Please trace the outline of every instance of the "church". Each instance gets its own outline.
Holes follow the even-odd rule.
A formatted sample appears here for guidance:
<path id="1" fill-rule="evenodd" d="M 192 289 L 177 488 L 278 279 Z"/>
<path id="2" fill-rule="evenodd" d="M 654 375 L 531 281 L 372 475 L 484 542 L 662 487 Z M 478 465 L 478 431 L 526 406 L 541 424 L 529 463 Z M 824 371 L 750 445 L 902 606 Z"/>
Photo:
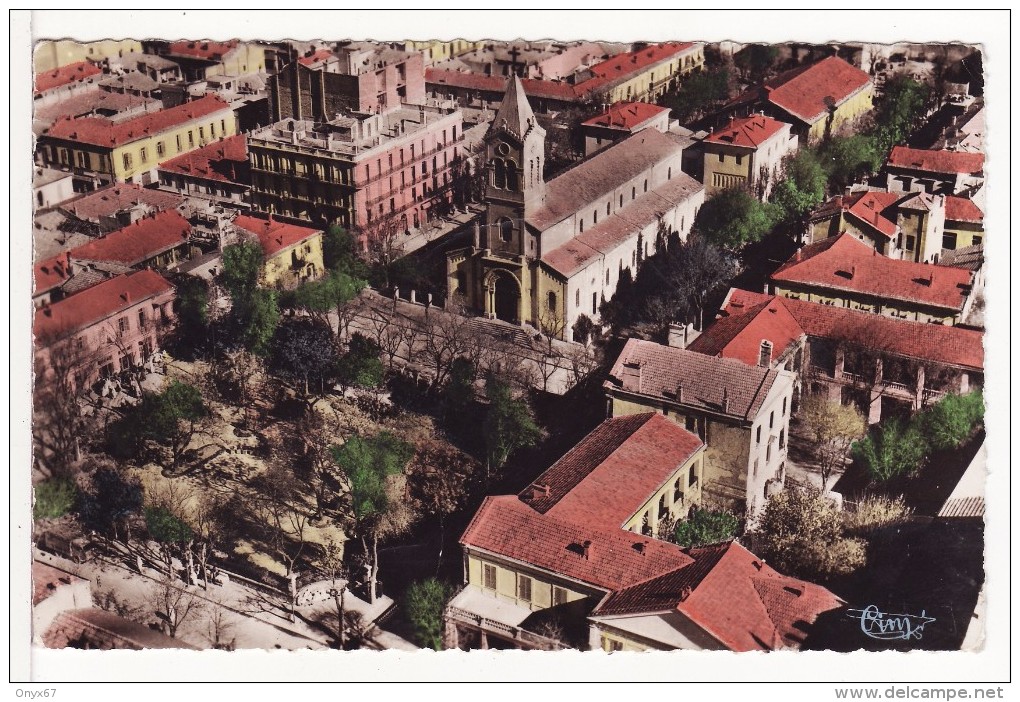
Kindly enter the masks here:
<path id="1" fill-rule="evenodd" d="M 681 171 L 684 140 L 679 135 L 647 127 L 600 151 L 547 182 L 543 176 L 546 134 L 535 118 L 518 76 L 512 76 L 503 100 L 484 138 L 486 153 L 485 215 L 475 222 L 472 245 L 449 252 L 447 261 L 448 293 L 463 295 L 467 305 L 491 318 L 531 326 L 559 339 L 573 340 L 575 325 L 583 315 L 598 323 L 601 302 L 612 298 L 624 270 L 636 277 L 638 266 L 674 231 L 685 240 L 705 196 L 704 185 Z"/>

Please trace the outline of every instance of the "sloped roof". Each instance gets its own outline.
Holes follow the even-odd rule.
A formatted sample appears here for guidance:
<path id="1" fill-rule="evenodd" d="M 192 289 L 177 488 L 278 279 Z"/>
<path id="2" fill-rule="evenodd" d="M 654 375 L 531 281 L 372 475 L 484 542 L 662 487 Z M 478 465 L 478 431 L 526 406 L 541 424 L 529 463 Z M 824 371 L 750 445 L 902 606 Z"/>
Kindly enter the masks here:
<path id="1" fill-rule="evenodd" d="M 966 270 L 888 258 L 880 255 L 869 245 L 845 233 L 804 247 L 772 274 L 771 278 L 773 282 L 808 286 L 930 306 L 953 312 L 961 311 L 971 290 L 974 275 Z"/>
<path id="2" fill-rule="evenodd" d="M 67 251 L 55 256 L 36 263 L 34 267 L 34 295 L 39 295 L 60 286 L 70 278 L 70 266 Z"/>
<path id="3" fill-rule="evenodd" d="M 81 197 L 61 204 L 60 209 L 80 219 L 97 222 L 103 217 L 107 217 L 138 204 L 145 204 L 158 211 L 174 209 L 184 203 L 184 198 L 178 194 L 143 187 L 137 184 L 116 184 L 89 193 Z"/>
<path id="4" fill-rule="evenodd" d="M 248 167 L 247 135 L 239 134 L 207 145 L 195 151 L 184 154 L 160 165 L 159 170 L 186 176 L 239 184 Z"/>
<path id="5" fill-rule="evenodd" d="M 571 521 L 576 524 L 599 527 L 622 526 L 659 489 L 678 468 L 702 448 L 703 442 L 695 435 L 659 414 L 650 413 L 607 419 L 540 476 L 518 496 L 539 513 Z M 543 487 L 548 487 L 549 495 L 543 493 Z"/>
<path id="6" fill-rule="evenodd" d="M 262 245 L 264 254 L 267 258 L 308 239 L 321 234 L 323 230 L 282 222 L 271 218 L 265 219 L 251 215 L 239 215 L 232 221 L 235 227 L 256 235 Z"/>
<path id="7" fill-rule="evenodd" d="M 492 129 L 506 129 L 519 137 L 525 135 L 528 130 L 537 124 L 534 114 L 529 104 L 519 77 L 515 73 L 509 81 L 506 92 L 492 123 Z"/>
<path id="8" fill-rule="evenodd" d="M 64 611 L 56 617 L 51 625 L 41 637 L 46 648 L 65 648 L 85 638 L 90 648 L 102 650 L 119 649 L 141 650 L 146 649 L 187 649 L 196 650 L 196 647 L 178 639 L 167 636 L 144 625 L 98 608 Z"/>
<path id="9" fill-rule="evenodd" d="M 701 183 L 678 169 L 671 180 L 632 201 L 628 201 L 625 206 L 553 250 L 543 253 L 541 260 L 563 276 L 568 278 L 584 268 L 596 257 L 610 253 L 629 238 L 704 187 Z"/>
<path id="10" fill-rule="evenodd" d="M 169 50 L 169 55 L 175 55 L 214 61 L 219 61 L 238 45 L 238 40 L 231 40 L 226 42 L 208 41 L 190 41 L 186 40 L 172 43 Z"/>
<path id="11" fill-rule="evenodd" d="M 769 391 L 780 375 L 777 371 L 750 365 L 735 359 L 721 358 L 633 338 L 628 340 L 612 368 L 605 386 L 609 389 L 619 389 L 636 394 L 675 401 L 678 385 L 683 387 L 683 406 L 708 411 L 742 420 L 750 420 L 756 416 Z M 728 409 L 723 410 L 724 393 L 728 402 Z"/>
<path id="12" fill-rule="evenodd" d="M 509 80 L 503 76 L 489 76 L 468 72 L 429 67 L 425 71 L 425 79 L 427 84 L 444 85 L 465 89 L 503 93 L 506 89 Z M 534 98 L 568 101 L 579 99 L 575 92 L 575 86 L 565 82 L 525 78 L 520 80 L 527 95 Z"/>
<path id="13" fill-rule="evenodd" d="M 35 77 L 35 93 L 40 94 L 49 90 L 75 82 L 83 81 L 88 78 L 103 73 L 99 67 L 86 61 L 82 61 L 64 66 L 51 71 L 37 73 Z"/>
<path id="14" fill-rule="evenodd" d="M 333 51 L 327 48 L 328 49 L 319 49 L 309 55 L 300 57 L 297 59 L 300 64 L 306 66 L 311 66 L 334 56 Z"/>
<path id="15" fill-rule="evenodd" d="M 582 95 L 618 83 L 630 76 L 645 70 L 650 66 L 669 60 L 695 46 L 694 42 L 666 42 L 649 46 L 639 50 L 618 54 L 589 68 L 594 77 L 575 85 L 575 91 Z"/>
<path id="16" fill-rule="evenodd" d="M 763 115 L 753 115 L 748 117 L 733 119 L 720 129 L 715 131 L 703 141 L 707 143 L 755 148 L 778 133 L 787 125 L 782 122 Z"/>
<path id="17" fill-rule="evenodd" d="M 801 70 L 797 69 L 767 82 L 765 90 L 767 100 L 793 116 L 812 124 L 828 114 L 831 105 L 838 106 L 872 81 L 868 74 L 833 55 Z"/>
<path id="18" fill-rule="evenodd" d="M 527 223 L 539 231 L 543 231 L 577 212 L 581 208 L 599 200 L 650 168 L 682 150 L 677 143 L 657 130 L 647 129 L 636 133 L 605 149 L 546 183 L 544 205 L 537 210 L 527 214 Z"/>
<path id="19" fill-rule="evenodd" d="M 895 211 L 888 211 L 900 200 L 904 198 L 904 193 L 879 192 L 869 191 L 843 199 L 848 205 L 845 210 L 857 220 L 888 238 L 892 238 L 897 232 L 896 216 Z"/>
<path id="20" fill-rule="evenodd" d="M 971 199 L 957 196 L 946 196 L 945 201 L 945 219 L 948 221 L 979 223 L 983 222 L 983 212 Z"/>
<path id="21" fill-rule="evenodd" d="M 179 105 L 118 122 L 98 117 L 63 118 L 56 121 L 45 134 L 50 137 L 105 147 L 113 147 L 150 137 L 172 128 L 223 110 L 230 110 L 230 105 L 217 95 L 209 94 L 196 100 Z"/>
<path id="22" fill-rule="evenodd" d="M 976 174 L 982 172 L 984 161 L 984 155 L 980 153 L 973 153 L 943 150 L 933 150 L 917 149 L 901 146 L 893 146 L 887 162 L 888 166 L 939 173 L 952 174 Z"/>
<path id="23" fill-rule="evenodd" d="M 123 263 L 127 265 L 137 265 L 163 252 L 181 245 L 189 239 L 191 234 L 191 224 L 175 210 L 167 210 L 137 220 L 131 224 L 68 252 L 71 258 L 79 260 L 110 261 Z"/>
<path id="24" fill-rule="evenodd" d="M 927 361 L 964 367 L 979 370 L 983 369 L 983 332 L 963 328 L 893 318 L 868 312 L 820 304 L 793 298 L 777 297 L 733 288 L 727 296 L 727 304 L 720 317 L 741 316 L 748 310 L 765 302 L 773 302 L 787 309 L 807 335 L 836 341 L 865 342 L 892 354 Z M 761 343 L 756 332 L 747 343 Z M 712 334 L 712 326 L 705 333 Z"/>
<path id="25" fill-rule="evenodd" d="M 61 586 L 68 586 L 76 583 L 85 582 L 83 578 L 35 559 L 32 564 L 33 594 L 32 605 L 37 605 L 54 594 Z"/>
<path id="26" fill-rule="evenodd" d="M 173 293 L 174 287 L 155 271 L 147 269 L 111 279 L 36 311 L 34 322 L 34 333 L 38 343 L 48 343 L 103 320 L 146 299 L 167 293 Z"/>
<path id="27" fill-rule="evenodd" d="M 719 318 L 688 346 L 688 350 L 709 355 L 737 359 L 749 365 L 759 365 L 761 342 L 767 339 L 772 345 L 772 359 L 774 360 L 804 335 L 804 331 L 786 307 L 774 299 L 768 299 L 741 310 L 735 310 L 727 316 Z"/>
<path id="28" fill-rule="evenodd" d="M 460 541 L 462 545 L 479 549 L 554 572 L 602 589 L 613 590 L 644 580 L 655 574 L 672 570 L 692 563 L 693 559 L 675 545 L 623 530 L 614 525 L 604 528 L 577 524 L 537 512 L 513 495 L 487 497 L 470 523 Z M 589 555 L 584 557 L 584 542 L 590 542 Z"/>
<path id="29" fill-rule="evenodd" d="M 608 111 L 582 122 L 583 126 L 593 126 L 627 130 L 633 130 L 669 110 L 668 108 L 644 102 L 628 102 L 622 101 L 611 106 Z"/>

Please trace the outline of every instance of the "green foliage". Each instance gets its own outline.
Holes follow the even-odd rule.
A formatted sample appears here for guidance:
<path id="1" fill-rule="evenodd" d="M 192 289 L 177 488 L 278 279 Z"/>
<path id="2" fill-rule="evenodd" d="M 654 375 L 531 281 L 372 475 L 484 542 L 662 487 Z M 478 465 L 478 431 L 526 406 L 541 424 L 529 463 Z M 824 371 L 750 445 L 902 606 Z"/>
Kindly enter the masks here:
<path id="1" fill-rule="evenodd" d="M 33 507 L 33 513 L 34 519 L 58 518 L 70 512 L 74 507 L 78 498 L 78 491 L 74 482 L 68 479 L 58 478 L 51 478 L 38 484 L 34 488 L 35 501 Z"/>
<path id="2" fill-rule="evenodd" d="M 384 374 L 384 368 L 380 355 L 381 351 L 379 345 L 373 340 L 357 332 L 350 337 L 347 352 L 337 361 L 337 370 L 340 381 L 344 386 L 355 386 L 367 388 L 379 387 L 382 383 Z"/>
<path id="3" fill-rule="evenodd" d="M 366 286 L 366 281 L 352 276 L 345 271 L 331 271 L 327 276 L 319 280 L 306 282 L 296 289 L 290 296 L 290 303 L 295 307 L 307 310 L 312 313 L 323 314 L 342 306 L 354 298 Z"/>
<path id="4" fill-rule="evenodd" d="M 677 522 L 675 529 L 676 543 L 684 547 L 693 547 L 716 543 L 733 538 L 740 527 L 740 520 L 734 515 L 728 512 L 695 508 L 691 513 L 686 521 Z"/>
<path id="5" fill-rule="evenodd" d="M 860 535 L 867 535 L 881 528 L 903 522 L 909 517 L 912 511 L 906 504 L 902 497 L 893 498 L 881 495 L 867 495 L 854 506 L 844 513 L 845 526 L 848 532 Z"/>
<path id="6" fill-rule="evenodd" d="M 720 192 L 708 199 L 700 209 L 693 228 L 710 243 L 729 249 L 737 249 L 747 244 L 758 241 L 772 230 L 779 220 L 781 212 L 777 206 L 771 203 L 762 203 L 742 189 L 729 189 Z"/>
<path id="7" fill-rule="evenodd" d="M 599 330 L 597 326 L 590 317 L 582 313 L 578 317 L 573 326 L 573 341 L 586 345 L 595 337 Z"/>
<path id="8" fill-rule="evenodd" d="M 831 138 L 823 147 L 822 154 L 830 180 L 830 185 L 834 191 L 842 191 L 846 186 L 878 171 L 882 165 L 886 154 L 876 136 L 865 134 L 856 134 L 851 136 Z"/>
<path id="9" fill-rule="evenodd" d="M 408 619 L 412 625 L 418 643 L 422 646 L 438 651 L 443 649 L 443 609 L 453 590 L 446 584 L 434 578 L 411 583 L 405 596 L 404 607 Z"/>
<path id="10" fill-rule="evenodd" d="M 753 44 L 739 51 L 734 57 L 734 64 L 743 71 L 747 79 L 754 83 L 763 79 L 774 66 L 779 56 L 779 49 L 773 45 Z"/>
<path id="11" fill-rule="evenodd" d="M 162 544 L 178 544 L 190 541 L 193 537 L 193 531 L 188 524 L 163 507 L 146 507 L 143 512 L 148 533 L 153 540 Z"/>
<path id="12" fill-rule="evenodd" d="M 280 320 L 279 293 L 273 290 L 255 289 L 243 301 L 235 300 L 233 310 L 241 342 L 249 350 L 259 356 L 267 356 L 271 350 L 271 343 Z"/>
<path id="13" fill-rule="evenodd" d="M 332 332 L 325 323 L 306 318 L 292 318 L 286 320 L 278 326 L 273 341 L 270 368 L 279 376 L 304 383 L 307 391 L 310 381 L 316 381 L 322 390 L 326 382 L 331 379 L 336 369 L 336 349 Z"/>
<path id="14" fill-rule="evenodd" d="M 179 430 L 179 421 L 193 422 L 206 415 L 206 408 L 200 392 L 196 387 L 174 380 L 162 393 L 155 395 L 145 395 L 138 411 L 143 429 L 148 437 L 160 441 L 171 439 Z"/>
<path id="15" fill-rule="evenodd" d="M 341 446 L 332 448 L 333 457 L 349 480 L 353 514 L 356 520 L 362 522 L 379 516 L 389 508 L 389 499 L 386 488 L 387 478 L 401 474 L 413 455 L 412 447 L 388 432 L 383 432 L 371 438 L 352 437 Z"/>
<path id="16" fill-rule="evenodd" d="M 353 277 L 365 278 L 364 265 L 358 257 L 358 246 L 355 237 L 341 226 L 335 224 L 328 227 L 323 238 L 323 247 L 324 265 L 331 271 L 345 273 Z"/>
<path id="17" fill-rule="evenodd" d="M 781 572 L 813 581 L 850 573 L 866 563 L 865 541 L 845 536 L 842 512 L 830 501 L 818 495 L 796 490 L 785 490 L 770 497 L 760 518 L 756 530 L 766 561 Z"/>
<path id="18" fill-rule="evenodd" d="M 487 379 L 486 392 L 490 404 L 483 426 L 489 467 L 501 469 L 514 451 L 536 444 L 543 434 L 536 422 L 526 401 L 513 398 L 511 386 L 491 376 Z"/>
<path id="19" fill-rule="evenodd" d="M 800 418 L 813 441 L 810 450 L 819 464 L 822 481 L 822 491 L 827 490 L 829 479 L 837 469 L 842 469 L 853 442 L 861 438 L 867 432 L 867 422 L 862 412 L 855 406 L 829 400 L 826 396 L 820 394 L 806 397 L 800 406 Z"/>
<path id="20" fill-rule="evenodd" d="M 687 77 L 677 92 L 665 95 L 662 103 L 671 109 L 671 116 L 685 124 L 704 114 L 715 104 L 728 99 L 730 77 L 728 69 L 720 68 L 716 70 L 697 73 Z"/>
<path id="21" fill-rule="evenodd" d="M 204 279 L 191 275 L 185 275 L 176 281 L 178 334 L 182 339 L 195 341 L 197 336 L 203 335 L 208 325 L 208 302 L 209 288 L 208 284 Z"/>
<path id="22" fill-rule="evenodd" d="M 241 301 L 255 290 L 262 273 L 264 258 L 262 246 L 258 241 L 250 241 L 227 246 L 223 250 L 223 267 L 220 277 L 220 281 L 228 291 L 235 304 Z"/>
<path id="23" fill-rule="evenodd" d="M 449 377 L 444 390 L 444 410 L 447 424 L 452 425 L 459 429 L 469 424 L 469 412 L 475 400 L 475 382 L 477 375 L 475 364 L 467 358 L 458 357 L 450 365 Z"/>
<path id="24" fill-rule="evenodd" d="M 125 517 L 139 510 L 143 501 L 143 492 L 139 481 L 126 478 L 114 468 L 99 468 L 93 475 L 91 489 L 82 493 L 80 515 L 86 528 L 105 534 L 115 532 L 117 523 Z"/>
<path id="25" fill-rule="evenodd" d="M 868 436 L 853 444 L 852 453 L 854 459 L 860 462 L 874 481 L 885 482 L 901 476 L 911 476 L 921 469 L 928 447 L 924 436 L 915 423 L 907 423 L 898 418 L 893 418 L 874 426 Z"/>
<path id="26" fill-rule="evenodd" d="M 776 185 L 770 199 L 780 210 L 780 215 L 785 222 L 798 220 L 824 199 L 828 181 L 828 177 L 819 154 L 815 149 L 805 147 L 798 150 L 796 154 L 785 161 L 782 180 Z"/>
<path id="27" fill-rule="evenodd" d="M 948 394 L 937 403 L 926 410 L 920 417 L 923 433 L 931 448 L 935 450 L 949 450 L 957 448 L 966 441 L 983 421 L 984 407 L 983 394 L 977 390 L 964 395 Z"/>
<path id="28" fill-rule="evenodd" d="M 885 154 L 895 145 L 905 142 L 911 131 L 923 117 L 926 104 L 929 98 L 929 87 L 906 75 L 899 74 L 889 79 L 883 87 L 883 96 L 876 110 L 874 134 L 877 140 L 877 146 L 880 152 Z"/>

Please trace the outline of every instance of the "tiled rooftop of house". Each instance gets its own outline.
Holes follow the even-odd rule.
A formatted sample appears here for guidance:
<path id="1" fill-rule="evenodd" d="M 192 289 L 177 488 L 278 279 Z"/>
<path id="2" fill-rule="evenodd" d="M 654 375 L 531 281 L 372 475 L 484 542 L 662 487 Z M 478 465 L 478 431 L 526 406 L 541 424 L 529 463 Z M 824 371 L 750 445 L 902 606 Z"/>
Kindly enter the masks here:
<path id="1" fill-rule="evenodd" d="M 35 560 L 32 564 L 33 594 L 32 604 L 36 605 L 53 595 L 61 587 L 85 581 L 81 578 L 71 573 L 61 570 L 41 561 Z"/>
<path id="2" fill-rule="evenodd" d="M 701 449 L 703 442 L 695 435 L 659 414 L 650 413 L 609 419 L 604 422 L 534 481 L 533 485 L 522 492 L 520 498 L 538 512 L 578 524 L 602 527 L 613 525 L 623 526 L 646 501 L 650 499 L 675 471 Z"/>
<path id="3" fill-rule="evenodd" d="M 145 110 L 154 112 L 162 108 L 162 103 L 152 98 L 124 93 L 95 90 L 66 96 L 56 103 L 35 107 L 33 117 L 33 130 L 38 135 L 59 119 L 68 117 L 101 116 L 120 121 L 128 118 L 131 113 L 143 114 Z"/>
<path id="4" fill-rule="evenodd" d="M 582 123 L 585 126 L 593 126 L 626 130 L 632 130 L 669 111 L 669 108 L 642 102 L 620 102 L 615 104 L 604 113 L 589 119 Z"/>
<path id="5" fill-rule="evenodd" d="M 48 306 L 36 312 L 34 323 L 34 333 L 39 343 L 45 344 L 101 321 L 141 301 L 173 291 L 173 286 L 155 271 L 146 269 L 111 279 Z"/>
<path id="6" fill-rule="evenodd" d="M 66 252 L 36 263 L 34 269 L 34 295 L 39 295 L 59 287 L 70 278 L 71 270 Z"/>
<path id="7" fill-rule="evenodd" d="M 786 306 L 773 297 L 741 309 L 737 309 L 711 323 L 708 329 L 694 340 L 687 348 L 691 351 L 708 355 L 735 359 L 750 365 L 758 365 L 761 357 L 761 340 L 769 340 L 772 344 L 772 360 L 776 359 L 788 348 L 803 336 L 804 332 Z"/>
<path id="8" fill-rule="evenodd" d="M 56 121 L 45 134 L 51 137 L 103 147 L 113 147 L 150 137 L 170 129 L 230 108 L 229 104 L 217 95 L 210 94 L 193 101 L 119 122 L 114 122 L 106 118 L 94 117 L 66 118 Z"/>
<path id="9" fill-rule="evenodd" d="M 846 212 L 852 215 L 855 219 L 888 238 L 892 238 L 897 233 L 896 213 L 893 207 L 905 197 L 903 193 L 869 191 L 843 198 Z"/>
<path id="10" fill-rule="evenodd" d="M 196 649 L 196 647 L 178 639 L 167 636 L 144 625 L 98 608 L 65 611 L 58 615 L 49 628 L 42 636 L 43 644 L 48 648 L 65 648 L 71 646 L 87 645 L 90 649 L 102 650 L 121 649 L 137 650 L 152 649 Z"/>
<path id="11" fill-rule="evenodd" d="M 902 146 L 893 146 L 887 162 L 888 166 L 938 173 L 953 174 L 977 174 L 982 172 L 984 164 L 984 155 L 979 153 L 969 153 L 956 151 L 915 149 Z"/>
<path id="12" fill-rule="evenodd" d="M 82 61 L 64 66 L 57 69 L 35 74 L 35 91 L 37 95 L 56 88 L 76 82 L 83 81 L 93 76 L 101 74 L 102 70 L 97 66 L 86 61 Z"/>
<path id="13" fill-rule="evenodd" d="M 777 134 L 787 125 L 784 123 L 764 115 L 754 115 L 747 117 L 735 118 L 705 139 L 706 143 L 727 145 L 751 148 L 756 148 L 763 143 Z"/>
<path id="14" fill-rule="evenodd" d="M 268 258 L 286 249 L 321 233 L 319 229 L 281 222 L 270 217 L 265 219 L 251 215 L 239 215 L 233 221 L 234 226 L 239 229 L 256 235 L 263 247 L 264 255 Z"/>
<path id="15" fill-rule="evenodd" d="M 175 210 L 168 210 L 143 217 L 130 224 L 107 235 L 70 251 L 69 256 L 75 260 L 119 262 L 128 265 L 137 265 L 162 253 L 182 245 L 191 237 L 191 226 L 187 220 Z"/>
<path id="16" fill-rule="evenodd" d="M 313 66 L 334 56 L 333 50 L 327 49 L 320 49 L 307 56 L 302 56 L 297 59 L 299 63 L 305 66 Z"/>
<path id="17" fill-rule="evenodd" d="M 971 291 L 973 275 L 965 270 L 894 259 L 879 255 L 872 247 L 845 233 L 805 246 L 772 274 L 771 280 L 776 283 L 839 291 L 882 299 L 918 304 L 955 312 L 961 311 Z"/>
<path id="18" fill-rule="evenodd" d="M 773 342 L 776 356 L 789 345 L 783 341 L 790 336 L 789 331 L 774 337 L 763 337 L 761 328 L 752 328 L 747 337 L 736 341 L 745 332 L 740 323 L 754 319 L 753 311 L 765 303 L 784 307 L 791 315 L 804 334 L 812 337 L 865 344 L 895 355 L 979 370 L 983 368 L 983 332 L 963 328 L 898 319 L 872 313 L 811 302 L 762 294 L 734 288 L 730 291 L 718 322 L 734 317 L 738 328 L 734 330 L 726 323 L 716 332 L 717 323 L 712 324 L 691 346 L 691 350 L 721 353 L 724 357 L 733 349 L 739 356 L 740 345 L 757 345 L 765 338 Z"/>
<path id="19" fill-rule="evenodd" d="M 238 45 L 237 39 L 225 42 L 209 41 L 190 41 L 186 40 L 172 43 L 169 49 L 168 55 L 173 55 L 215 61 L 221 60 Z"/>
<path id="20" fill-rule="evenodd" d="M 735 359 L 713 357 L 691 351 L 632 338 L 628 340 L 612 368 L 605 386 L 609 389 L 618 389 L 629 393 L 676 402 L 678 387 L 683 389 L 681 405 L 747 421 L 756 416 L 769 391 L 779 375 L 776 371 L 747 364 Z"/>
<path id="21" fill-rule="evenodd" d="M 947 221 L 974 223 L 982 223 L 984 218 L 983 212 L 971 199 L 957 196 L 946 196 L 945 203 L 945 217 Z"/>
<path id="22" fill-rule="evenodd" d="M 62 210 L 80 219 L 96 223 L 103 217 L 108 217 L 137 205 L 143 204 L 157 211 L 163 211 L 177 208 L 184 202 L 184 198 L 177 194 L 146 188 L 136 184 L 117 184 L 94 191 L 74 200 L 66 202 L 61 205 Z"/>
<path id="23" fill-rule="evenodd" d="M 178 175 L 234 183 L 242 182 L 248 167 L 247 139 L 243 133 L 207 145 L 195 151 L 177 157 L 160 165 L 159 170 Z"/>

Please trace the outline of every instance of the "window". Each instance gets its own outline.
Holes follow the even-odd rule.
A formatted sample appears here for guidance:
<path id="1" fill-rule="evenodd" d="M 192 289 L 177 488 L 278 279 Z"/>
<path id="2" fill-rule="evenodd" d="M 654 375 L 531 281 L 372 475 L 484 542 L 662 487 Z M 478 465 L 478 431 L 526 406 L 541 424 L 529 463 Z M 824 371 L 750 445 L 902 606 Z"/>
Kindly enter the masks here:
<path id="1" fill-rule="evenodd" d="M 667 173 L 667 179 L 670 180 L 671 178 L 672 171 L 671 167 L 669 167 Z"/>
<path id="2" fill-rule="evenodd" d="M 505 217 L 499 220 L 500 239 L 505 243 L 511 243 L 513 236 L 513 221 Z"/>
<path id="3" fill-rule="evenodd" d="M 622 193 L 619 197 L 619 205 L 622 209 L 623 205 L 624 195 L 623 197 Z"/>
<path id="4" fill-rule="evenodd" d="M 610 283 L 610 272 L 608 269 L 606 272 L 606 277 L 605 279 L 607 287 Z"/>
<path id="5" fill-rule="evenodd" d="M 204 140 L 205 136 L 204 127 L 199 126 L 201 127 L 198 128 L 199 136 L 200 140 Z"/>
<path id="6" fill-rule="evenodd" d="M 957 247 L 957 234 L 950 232 L 944 232 L 942 239 L 942 248 L 944 249 L 955 250 Z"/>
<path id="7" fill-rule="evenodd" d="M 624 650 L 622 642 L 602 636 L 602 649 L 607 652 L 620 651 Z"/>
<path id="8" fill-rule="evenodd" d="M 761 443 L 761 427 L 760 425 L 757 429 L 756 434 L 756 443 L 759 444 Z"/>
<path id="9" fill-rule="evenodd" d="M 132 169 L 132 161 L 130 153 L 123 153 L 123 166 L 125 170 Z"/>
<path id="10" fill-rule="evenodd" d="M 766 463 L 769 463 L 771 459 L 771 450 L 772 444 L 773 443 L 769 442 L 766 447 Z"/>
<path id="11" fill-rule="evenodd" d="M 580 307 L 580 290 L 575 291 L 575 307 Z"/>
<path id="12" fill-rule="evenodd" d="M 783 398 L 782 411 L 782 415 L 785 416 L 787 408 L 787 398 Z"/>
<path id="13" fill-rule="evenodd" d="M 593 315 L 597 315 L 597 293 L 592 292 L 592 313 Z"/>
<path id="14" fill-rule="evenodd" d="M 742 163 L 742 155 L 737 155 L 736 157 L 736 161 L 737 165 L 741 165 Z"/>
<path id="15" fill-rule="evenodd" d="M 696 467 L 692 466 L 689 470 L 689 474 L 688 485 L 691 486 L 695 486 L 698 481 L 697 475 L 694 469 Z"/>
<path id="16" fill-rule="evenodd" d="M 483 587 L 490 589 L 496 589 L 496 566 L 488 564 L 483 564 Z"/>
<path id="17" fill-rule="evenodd" d="M 597 224 L 598 222 L 598 210 L 594 210 L 593 213 L 593 224 Z"/>
<path id="18" fill-rule="evenodd" d="M 121 333 L 126 333 L 129 329 L 129 321 L 127 317 L 123 317 L 118 320 L 118 331 Z"/>
<path id="19" fill-rule="evenodd" d="M 530 577 L 522 576 L 518 576 L 518 599 L 528 602 L 531 602 L 532 596 L 532 580 Z"/>
<path id="20" fill-rule="evenodd" d="M 632 199 L 633 201 L 636 197 L 636 187 L 632 187 Z"/>
<path id="21" fill-rule="evenodd" d="M 140 329 L 144 330 L 146 327 L 146 317 L 145 310 L 139 310 L 138 317 L 138 325 Z"/>
<path id="22" fill-rule="evenodd" d="M 566 589 L 554 586 L 552 588 L 552 601 L 553 607 L 567 603 L 567 591 Z"/>
<path id="23" fill-rule="evenodd" d="M 774 411 L 770 413 L 770 417 L 769 422 L 770 429 L 774 427 Z"/>
<path id="24" fill-rule="evenodd" d="M 147 162 L 147 149 L 144 147 L 140 149 L 140 160 L 143 164 Z"/>
<path id="25" fill-rule="evenodd" d="M 660 519 L 665 515 L 666 511 L 666 494 L 661 494 L 658 503 L 658 511 Z"/>
<path id="26" fill-rule="evenodd" d="M 79 168 L 87 169 L 89 166 L 89 155 L 85 152 L 76 152 L 77 160 Z"/>
<path id="27" fill-rule="evenodd" d="M 606 212 L 607 216 L 611 214 L 611 203 L 607 202 L 606 208 Z"/>
<path id="28" fill-rule="evenodd" d="M 182 148 L 181 137 L 178 133 L 175 138 L 177 151 L 180 152 Z"/>
<path id="29" fill-rule="evenodd" d="M 194 136 L 193 131 L 189 130 L 188 133 L 188 139 L 189 147 L 193 147 L 194 145 Z"/>
<path id="30" fill-rule="evenodd" d="M 722 161 L 723 163 L 725 158 L 724 154 L 720 153 L 719 155 L 718 153 L 718 159 L 721 164 Z"/>
<path id="31" fill-rule="evenodd" d="M 757 458 L 754 460 L 752 472 L 752 477 L 756 477 L 757 475 L 759 463 L 758 459 Z"/>
<path id="32" fill-rule="evenodd" d="M 225 136 L 226 132 L 225 119 L 221 119 L 221 131 Z"/>
<path id="33" fill-rule="evenodd" d="M 980 236 L 973 236 L 972 239 L 972 245 L 977 246 L 981 245 L 982 243 L 982 237 Z"/>
<path id="34" fill-rule="evenodd" d="M 557 301 L 555 292 L 549 292 L 547 299 L 547 307 L 549 312 L 555 313 L 556 309 Z"/>
<path id="35" fill-rule="evenodd" d="M 674 483 L 673 490 L 673 499 L 674 503 L 680 502 L 683 498 L 683 494 L 681 486 L 681 479 L 677 478 Z"/>
<path id="36" fill-rule="evenodd" d="M 582 233 L 584 232 L 584 219 L 582 218 L 579 223 L 579 232 Z"/>
<path id="37" fill-rule="evenodd" d="M 165 155 L 165 146 L 164 142 L 157 142 L 156 148 L 158 157 L 161 157 Z"/>
<path id="38" fill-rule="evenodd" d="M 915 237 L 912 235 L 906 235 L 906 243 L 905 248 L 910 251 L 914 250 L 915 242 Z"/>
<path id="39" fill-rule="evenodd" d="M 215 129 L 215 125 L 214 123 L 210 123 L 210 133 L 211 137 L 215 137 L 216 135 Z"/>
<path id="40" fill-rule="evenodd" d="M 644 182 L 643 189 L 643 191 L 647 193 L 648 189 L 648 181 L 647 178 Z"/>
<path id="41" fill-rule="evenodd" d="M 785 429 L 784 429 L 780 431 L 779 438 L 779 448 L 785 448 Z"/>

